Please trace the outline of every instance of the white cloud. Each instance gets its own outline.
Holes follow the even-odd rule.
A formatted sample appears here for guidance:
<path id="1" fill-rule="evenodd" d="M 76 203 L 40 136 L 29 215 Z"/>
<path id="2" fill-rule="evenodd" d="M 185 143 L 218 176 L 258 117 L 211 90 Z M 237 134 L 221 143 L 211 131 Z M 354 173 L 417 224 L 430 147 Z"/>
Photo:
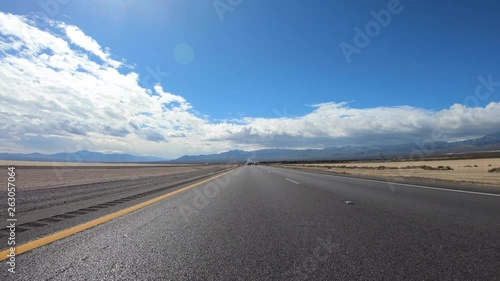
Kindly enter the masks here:
<path id="1" fill-rule="evenodd" d="M 500 131 L 500 118 L 494 116 L 500 116 L 500 103 L 492 102 L 485 107 L 468 108 L 460 104 L 456 104 L 447 109 L 435 112 L 407 106 L 358 109 L 349 107 L 346 103 L 327 103 L 316 105 L 312 112 L 304 116 L 293 118 L 244 118 L 244 125 L 217 124 L 211 126 L 217 128 L 209 133 L 206 137 L 211 140 L 227 139 L 239 144 L 248 139 L 264 147 L 280 147 L 284 146 L 305 148 L 352 144 L 356 145 L 390 143 L 412 142 L 419 139 L 433 139 L 437 141 L 455 140 L 467 137 L 475 137 Z"/>
<path id="2" fill-rule="evenodd" d="M 159 100 L 158 101 L 166 106 L 170 105 L 174 103 L 177 103 L 180 110 L 186 110 L 191 109 L 191 106 L 183 97 L 169 93 L 163 91 L 163 88 L 159 85 L 155 85 L 154 88 L 155 92 L 159 94 L 160 96 Z"/>
<path id="3" fill-rule="evenodd" d="M 448 109 L 435 112 L 407 106 L 357 109 L 346 103 L 325 103 L 312 106 L 310 113 L 300 117 L 254 118 L 245 117 L 238 120 L 213 123 L 193 110 L 192 105 L 182 96 L 166 92 L 161 85 L 157 85 L 151 90 L 139 86 L 139 75 L 133 71 L 125 75 L 120 71 L 121 63 L 112 59 L 109 51 L 104 49 L 93 39 L 77 27 L 58 22 L 49 22 L 50 29 L 38 29 L 29 18 L 0 12 L 0 100 L 0 119 L 9 121 L 0 123 L 0 151 L 35 152 L 74 151 L 80 149 L 103 151 L 116 151 L 174 157 L 186 154 L 212 153 L 232 149 L 254 149 L 270 147 L 306 148 L 350 144 L 401 142 L 410 142 L 420 138 L 430 138 L 433 132 L 438 132 L 447 140 L 481 135 L 498 131 L 500 127 L 500 103 L 492 102 L 486 107 L 469 108 L 457 103 Z"/>
<path id="4" fill-rule="evenodd" d="M 122 64 L 120 62 L 110 59 L 109 53 L 105 53 L 102 49 L 100 45 L 92 38 L 86 35 L 82 30 L 75 26 L 69 25 L 60 22 L 59 27 L 65 30 L 67 37 L 69 38 L 70 42 L 86 50 L 99 57 L 100 59 L 114 67 L 118 67 Z"/>

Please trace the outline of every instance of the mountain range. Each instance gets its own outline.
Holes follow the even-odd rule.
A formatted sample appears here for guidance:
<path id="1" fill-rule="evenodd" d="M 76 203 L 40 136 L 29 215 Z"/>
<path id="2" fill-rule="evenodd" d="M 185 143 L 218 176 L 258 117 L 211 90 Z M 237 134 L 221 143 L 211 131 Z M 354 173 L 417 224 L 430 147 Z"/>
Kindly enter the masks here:
<path id="1" fill-rule="evenodd" d="M 70 153 L 42 154 L 38 153 L 22 154 L 0 153 L 0 160 L 27 161 L 68 162 L 81 162 L 86 163 L 90 162 L 101 163 L 107 163 L 148 162 L 168 161 L 170 159 L 148 156 L 139 156 L 128 154 L 120 154 L 116 153 L 108 154 L 83 150 Z"/>
<path id="2" fill-rule="evenodd" d="M 269 162 L 276 161 L 311 161 L 334 160 L 346 160 L 377 159 L 431 157 L 444 155 L 493 151 L 500 151 L 500 132 L 475 139 L 453 142 L 446 142 L 438 141 L 434 142 L 410 143 L 395 145 L 363 146 L 355 146 L 333 147 L 321 149 L 291 150 L 293 149 L 265 149 L 252 151 L 234 150 L 217 154 L 183 156 L 177 159 L 169 161 L 169 163 L 221 163 L 232 162 L 243 163 L 249 161 Z"/>
<path id="3" fill-rule="evenodd" d="M 173 160 L 150 156 L 139 156 L 128 154 L 108 154 L 83 150 L 71 153 L 42 154 L 38 153 L 22 154 L 0 153 L 0 160 L 43 161 L 66 162 L 90 162 L 129 163 L 148 162 L 177 164 L 214 163 L 244 163 L 248 161 L 268 162 L 277 161 L 312 161 L 335 160 L 388 159 L 394 158 L 427 157 L 478 152 L 500 151 L 500 132 L 475 139 L 453 142 L 418 142 L 395 145 L 330 147 L 322 149 L 306 149 L 302 150 L 286 149 L 264 149 L 252 151 L 234 150 L 216 154 L 200 155 L 187 155 Z"/>

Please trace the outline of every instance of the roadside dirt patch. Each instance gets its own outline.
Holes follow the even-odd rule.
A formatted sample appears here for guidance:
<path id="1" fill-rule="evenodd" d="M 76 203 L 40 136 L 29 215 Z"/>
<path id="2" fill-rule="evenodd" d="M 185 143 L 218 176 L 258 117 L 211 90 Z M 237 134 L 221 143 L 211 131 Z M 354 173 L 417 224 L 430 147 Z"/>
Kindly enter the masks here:
<path id="1" fill-rule="evenodd" d="M 286 165 L 287 167 L 308 169 L 332 172 L 342 174 L 355 175 L 380 178 L 380 176 L 388 180 L 395 179 L 403 179 L 408 178 L 438 181 L 455 182 L 500 186 L 500 173 L 496 172 L 488 172 L 500 166 L 500 158 L 489 158 L 487 159 L 442 160 L 430 161 L 411 161 L 389 162 L 359 162 L 336 164 L 313 164 L 298 164 Z"/>
<path id="2" fill-rule="evenodd" d="M 131 179 L 131 180 L 150 177 L 180 174 L 213 169 L 216 170 L 220 166 L 210 165 L 193 165 L 175 166 L 171 165 L 159 166 L 151 166 L 141 165 L 135 166 L 116 164 L 118 165 L 108 165 L 99 166 L 90 166 L 86 165 L 78 166 L 73 165 L 69 166 L 40 166 L 36 165 L 28 166 L 16 166 L 16 184 L 17 190 L 30 190 L 44 188 L 52 188 L 77 185 L 95 183 L 108 182 Z"/>

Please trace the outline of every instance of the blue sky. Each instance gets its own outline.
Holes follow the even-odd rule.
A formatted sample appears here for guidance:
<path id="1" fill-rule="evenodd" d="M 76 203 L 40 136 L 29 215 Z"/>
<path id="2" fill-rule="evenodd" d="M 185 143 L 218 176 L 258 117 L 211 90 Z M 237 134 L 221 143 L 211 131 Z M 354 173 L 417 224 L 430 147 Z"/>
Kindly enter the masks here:
<path id="1" fill-rule="evenodd" d="M 104 139 L 108 128 L 116 142 L 94 141 L 96 150 L 179 156 L 185 153 L 206 153 L 235 148 L 249 149 L 286 146 L 292 148 L 319 147 L 359 143 L 359 139 L 373 138 L 374 142 L 413 141 L 417 138 L 429 138 L 433 131 L 443 132 L 449 140 L 481 135 L 497 130 L 497 123 L 480 120 L 478 111 L 465 118 L 474 109 L 488 111 L 485 120 L 495 115 L 499 91 L 489 91 L 478 98 L 475 90 L 480 84 L 478 77 L 500 82 L 500 34 L 499 4 L 495 1 L 427 1 L 423 0 L 329 1 L 252 1 L 244 0 L 196 1 L 192 0 L 108 1 L 43 0 L 39 1 L 1 1 L 0 12 L 35 19 L 31 24 L 43 31 L 54 33 L 54 25 L 75 26 L 99 45 L 110 58 L 124 64 L 116 68 L 122 75 L 137 73 L 137 86 L 152 96 L 162 96 L 153 87 L 158 84 L 162 91 L 177 97 L 169 100 L 200 123 L 182 128 L 184 118 L 174 125 L 154 123 L 145 125 L 135 120 L 114 128 L 102 120 L 98 122 L 103 129 L 98 132 L 83 127 L 96 127 L 69 115 L 66 124 L 79 127 L 69 129 L 67 135 L 57 136 L 57 141 L 68 144 L 69 149 L 96 132 Z M 389 11 L 390 4 L 396 6 L 399 13 L 391 13 L 391 18 L 359 53 L 351 54 L 349 63 L 339 46 L 343 42 L 355 47 L 355 26 L 365 31 L 366 25 L 375 20 L 372 12 Z M 0 148 L 9 151 L 54 151 L 58 148 L 49 144 L 58 142 L 49 136 L 33 132 L 21 145 L 11 143 Z M 393 127 L 361 120 L 410 117 L 397 115 L 381 116 L 396 109 L 403 113 L 416 111 L 418 116 Z M 116 134 L 120 130 L 154 142 L 152 150 L 142 150 L 125 145 L 128 133 Z M 451 113 L 462 114 L 460 124 L 449 126 L 436 118 Z M 304 130 L 312 124 L 319 127 L 322 117 L 331 121 L 330 129 Z M 360 122 L 341 126 L 334 116 L 350 116 Z M 187 147 L 173 144 L 184 135 L 194 141 Z M 202 122 L 209 132 L 194 133 Z M 91 53 L 88 60 L 102 62 Z M 295 139 L 282 145 L 276 140 Z M 153 131 L 139 132 L 137 128 L 147 128 Z M 75 139 L 70 132 L 81 132 Z M 1 38 L 7 42 L 6 30 Z M 219 129 L 221 134 L 210 135 Z M 319 119 L 311 119 L 316 112 Z M 224 12 L 216 10 L 230 7 Z M 1 58 L 7 57 L 5 49 Z M 12 132 L 13 139 L 19 132 Z M 77 51 L 82 46 L 73 46 Z M 464 106 L 460 110 L 455 104 Z"/>

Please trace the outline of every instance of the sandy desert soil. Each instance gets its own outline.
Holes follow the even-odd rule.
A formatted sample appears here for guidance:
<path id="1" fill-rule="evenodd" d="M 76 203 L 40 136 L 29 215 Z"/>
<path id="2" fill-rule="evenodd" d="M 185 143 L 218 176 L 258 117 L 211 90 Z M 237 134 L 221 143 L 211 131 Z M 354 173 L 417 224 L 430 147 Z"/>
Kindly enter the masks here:
<path id="1" fill-rule="evenodd" d="M 51 188 L 103 182 L 110 182 L 120 180 L 131 180 L 148 177 L 161 176 L 180 174 L 206 170 L 217 170 L 219 166 L 211 165 L 164 165 L 160 166 L 156 165 L 139 164 L 94 164 L 88 163 L 81 165 L 77 165 L 73 164 L 69 165 L 58 163 L 36 162 L 24 162 L 20 165 L 11 161 L 1 161 L 0 166 L 6 171 L 0 177 L 5 183 L 7 180 L 7 171 L 6 167 L 11 165 L 16 167 L 16 186 L 18 190 L 30 190 L 42 188 Z"/>
<path id="2" fill-rule="evenodd" d="M 454 182 L 469 183 L 485 185 L 493 185 L 500 186 L 500 172 L 488 172 L 489 169 L 500 167 L 500 158 L 490 158 L 488 159 L 441 160 L 431 161 L 416 161 L 386 162 L 368 162 L 364 163 L 360 162 L 353 163 L 331 164 L 302 164 L 286 165 L 290 167 L 311 169 L 346 174 L 373 177 L 382 177 L 388 180 L 393 180 L 409 178 L 438 181 Z M 426 170 L 418 168 L 402 169 L 403 167 L 412 166 L 421 166 L 423 165 L 430 166 L 435 168 L 439 166 L 448 166 L 454 170 Z M 376 169 L 383 165 L 385 168 Z M 393 167 L 393 169 L 388 168 Z"/>
<path id="3" fill-rule="evenodd" d="M 163 164 L 141 163 L 87 163 L 65 162 L 50 162 L 28 161 L 18 161 L 4 160 L 0 160 L 0 167 L 4 166 L 35 167 L 55 167 L 53 166 L 60 167 L 139 167 L 166 166 L 164 167 L 171 166 L 193 166 L 193 164 Z"/>

